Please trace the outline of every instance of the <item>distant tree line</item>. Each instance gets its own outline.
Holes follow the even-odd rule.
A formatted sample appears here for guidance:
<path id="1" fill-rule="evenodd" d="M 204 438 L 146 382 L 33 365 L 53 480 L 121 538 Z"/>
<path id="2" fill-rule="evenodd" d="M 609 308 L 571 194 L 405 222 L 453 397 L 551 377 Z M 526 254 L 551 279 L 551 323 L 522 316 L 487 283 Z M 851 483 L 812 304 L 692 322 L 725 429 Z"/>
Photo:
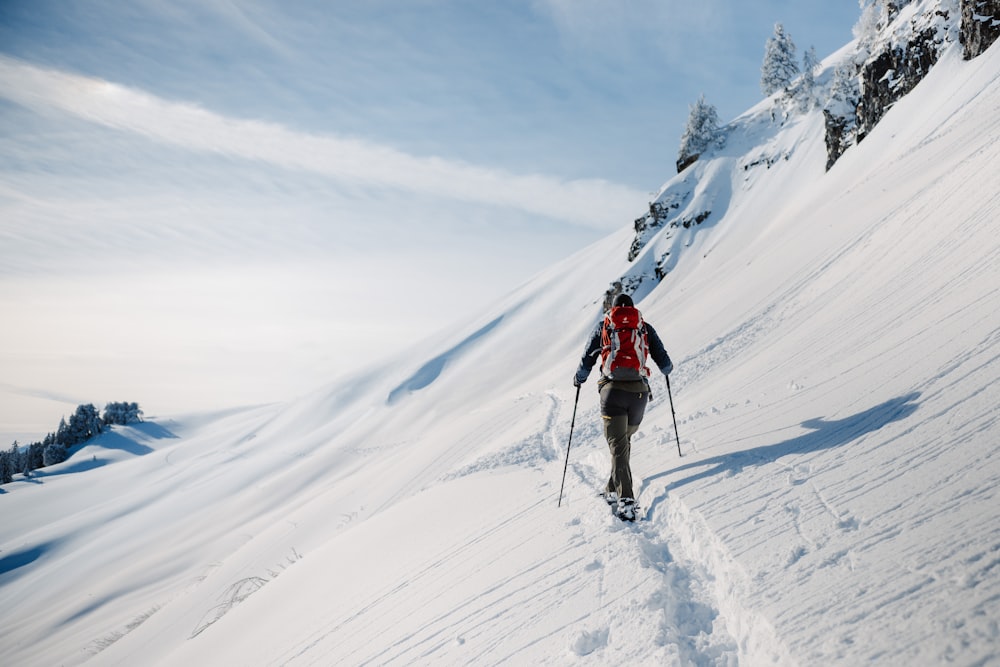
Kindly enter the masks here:
<path id="1" fill-rule="evenodd" d="M 27 477 L 35 470 L 60 463 L 67 459 L 70 447 L 82 444 L 103 432 L 111 425 L 125 425 L 136 422 L 142 421 L 142 411 L 136 402 L 113 402 L 106 405 L 102 416 L 93 404 L 79 405 L 68 421 L 62 418 L 56 432 L 47 434 L 42 441 L 23 446 L 15 441 L 9 450 L 0 452 L 0 484 L 12 483 L 14 474 L 22 473 Z"/>

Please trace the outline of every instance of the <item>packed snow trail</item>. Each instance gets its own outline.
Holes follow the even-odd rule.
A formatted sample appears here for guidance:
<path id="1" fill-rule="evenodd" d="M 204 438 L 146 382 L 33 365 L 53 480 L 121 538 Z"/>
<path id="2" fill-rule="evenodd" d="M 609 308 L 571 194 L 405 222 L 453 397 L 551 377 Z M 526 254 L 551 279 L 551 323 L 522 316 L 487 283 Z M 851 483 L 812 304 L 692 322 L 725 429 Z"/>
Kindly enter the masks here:
<path id="1" fill-rule="evenodd" d="M 597 497 L 610 465 L 592 383 L 581 393 L 563 507 L 556 506 L 573 394 L 571 376 L 608 284 L 635 268 L 624 258 L 634 230 L 624 229 L 545 272 L 444 338 L 425 342 L 378 368 L 282 405 L 161 421 L 166 437 L 122 429 L 135 446 L 95 442 L 37 478 L 4 486 L 0 532 L 0 603 L 5 660 L 20 665 L 329 664 L 333 662 L 591 664 L 992 664 L 1000 660 L 1000 395 L 1000 237 L 995 233 L 1000 203 L 994 168 L 1000 161 L 1000 44 L 971 63 L 947 52 L 925 81 L 891 109 L 880 125 L 827 172 L 818 110 L 784 127 L 769 125 L 767 100 L 736 123 L 722 162 L 697 166 L 677 180 L 708 174 L 728 208 L 725 217 L 671 239 L 651 238 L 646 248 L 683 250 L 668 276 L 649 290 L 639 308 L 660 334 L 677 368 L 671 379 L 684 458 L 677 458 L 667 393 L 658 377 L 631 461 L 649 521 L 623 525 Z M 785 158 L 754 165 L 762 150 Z"/>
<path id="2" fill-rule="evenodd" d="M 667 473 L 644 476 L 641 471 L 679 464 L 672 432 L 655 427 L 641 429 L 633 440 L 633 477 L 646 518 L 633 524 L 623 523 L 608 513 L 612 527 L 630 536 L 629 545 L 648 557 L 650 562 L 661 563 L 664 578 L 675 584 L 663 588 L 655 598 L 664 602 L 664 621 L 659 633 L 680 648 L 680 664 L 714 665 L 759 664 L 795 664 L 766 618 L 744 605 L 741 596 L 749 587 L 746 576 L 725 547 L 681 501 L 669 495 L 657 479 Z M 587 503 L 603 506 L 603 500 L 595 494 L 604 486 L 611 460 L 602 434 L 598 430 L 581 448 L 586 454 L 572 466 L 574 474 L 574 504 Z M 600 420 L 595 410 L 589 417 Z"/>

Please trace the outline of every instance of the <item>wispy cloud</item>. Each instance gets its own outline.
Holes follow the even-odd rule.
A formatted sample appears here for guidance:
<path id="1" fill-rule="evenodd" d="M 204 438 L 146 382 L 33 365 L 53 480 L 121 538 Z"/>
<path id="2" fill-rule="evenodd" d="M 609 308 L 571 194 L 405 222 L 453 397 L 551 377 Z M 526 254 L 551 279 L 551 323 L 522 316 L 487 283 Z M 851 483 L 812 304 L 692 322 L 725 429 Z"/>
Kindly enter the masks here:
<path id="1" fill-rule="evenodd" d="M 32 65 L 21 60 L 0 56 L 0 96 L 37 111 L 66 113 L 97 124 L 189 150 L 264 162 L 284 169 L 305 171 L 346 183 L 391 188 L 450 199 L 507 207 L 601 229 L 617 228 L 644 203 L 645 192 L 599 179 L 564 180 L 541 174 L 519 174 L 439 157 L 415 156 L 393 148 L 358 139 L 306 133 L 274 123 L 228 117 L 191 104 L 169 101 L 140 90 L 98 79 Z"/>
<path id="2" fill-rule="evenodd" d="M 694 3 L 677 0 L 633 0 L 623 3 L 607 2 L 603 0 L 539 0 L 538 6 L 552 21 L 565 43 L 573 47 L 616 55 L 620 58 L 636 57 L 642 45 L 655 45 L 665 53 L 683 54 L 685 46 L 690 46 L 691 35 L 714 29 L 717 32 L 731 24 L 729 12 L 715 0 L 704 0 Z M 663 67 L 671 65 L 665 61 Z"/>

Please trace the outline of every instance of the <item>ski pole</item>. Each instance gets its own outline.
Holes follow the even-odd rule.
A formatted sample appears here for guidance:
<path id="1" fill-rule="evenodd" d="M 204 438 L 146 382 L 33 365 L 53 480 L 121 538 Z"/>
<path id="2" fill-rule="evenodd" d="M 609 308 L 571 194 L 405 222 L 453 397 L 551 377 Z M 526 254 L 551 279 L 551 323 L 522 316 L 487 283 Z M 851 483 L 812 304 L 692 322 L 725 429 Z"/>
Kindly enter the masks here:
<path id="1" fill-rule="evenodd" d="M 669 399 L 672 413 L 678 452 L 679 456 L 682 457 L 683 455 L 681 451 L 679 436 L 677 425 L 676 416 L 674 409 L 670 387 L 669 376 L 665 376 Z"/>
<path id="2" fill-rule="evenodd" d="M 568 443 L 566 457 L 560 490 L 559 499 L 557 507 L 561 507 L 561 498 L 562 498 L 566 474 L 568 466 L 569 454 L 572 438 L 573 431 L 575 424 L 575 419 L 580 392 L 580 385 L 577 385 L 576 390 L 576 397 L 574 403 L 573 415 L 572 417 Z"/>

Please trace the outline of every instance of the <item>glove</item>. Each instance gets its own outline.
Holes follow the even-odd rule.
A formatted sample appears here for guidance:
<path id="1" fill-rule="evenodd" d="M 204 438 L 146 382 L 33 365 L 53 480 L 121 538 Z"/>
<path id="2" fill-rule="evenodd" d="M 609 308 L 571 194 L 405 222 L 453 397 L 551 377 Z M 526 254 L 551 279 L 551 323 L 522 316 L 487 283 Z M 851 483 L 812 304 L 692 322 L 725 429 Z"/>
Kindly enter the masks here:
<path id="1" fill-rule="evenodd" d="M 665 376 L 669 376 L 673 369 L 672 361 L 668 360 L 666 365 L 660 369 Z"/>
<path id="2" fill-rule="evenodd" d="M 574 377 L 573 383 L 575 387 L 579 387 L 586 382 L 589 373 L 585 373 L 581 370 L 578 370 Z"/>

